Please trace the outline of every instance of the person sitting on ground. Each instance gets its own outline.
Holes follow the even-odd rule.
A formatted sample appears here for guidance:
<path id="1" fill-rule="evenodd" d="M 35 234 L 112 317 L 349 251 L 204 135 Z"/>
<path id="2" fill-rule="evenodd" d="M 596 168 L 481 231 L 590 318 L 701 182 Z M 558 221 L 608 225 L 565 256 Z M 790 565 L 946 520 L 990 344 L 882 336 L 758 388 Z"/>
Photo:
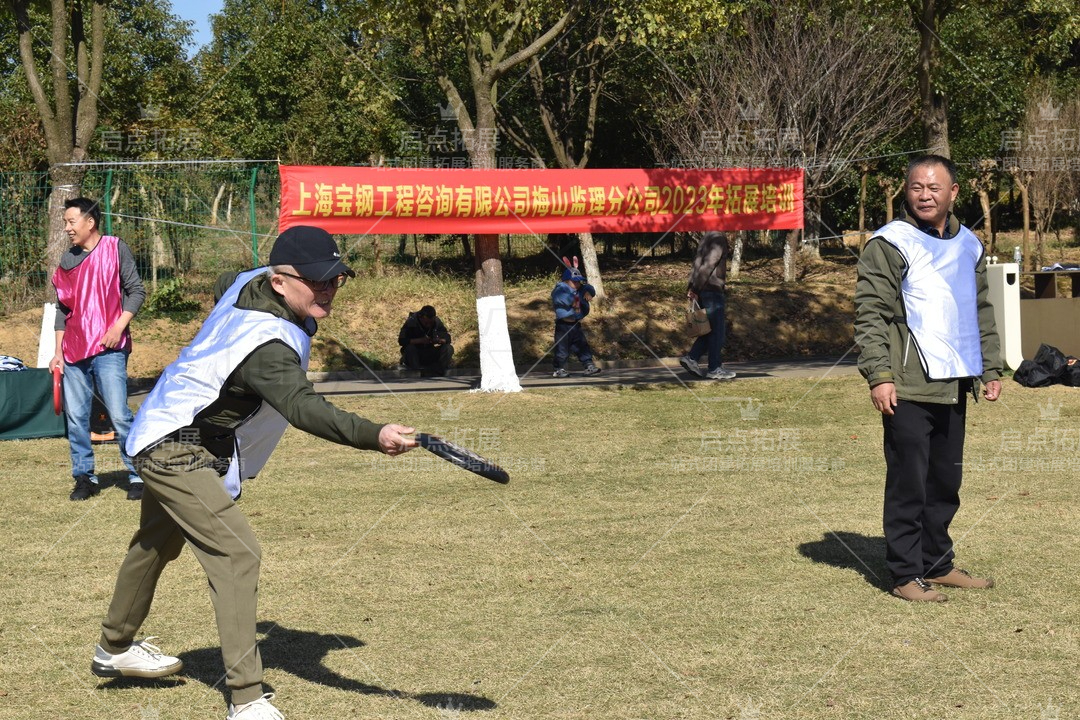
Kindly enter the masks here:
<path id="1" fill-rule="evenodd" d="M 454 350 L 451 344 L 451 335 L 431 305 L 425 305 L 418 311 L 410 314 L 400 330 L 398 341 L 401 348 L 402 364 L 408 369 L 420 371 L 425 374 L 440 376 L 445 375 L 451 364 Z"/>
<path id="2" fill-rule="evenodd" d="M 551 294 L 555 317 L 553 378 L 565 378 L 569 376 L 566 366 L 569 355 L 572 351 L 584 366 L 584 375 L 593 375 L 602 371 L 594 364 L 592 352 L 580 323 L 590 313 L 590 301 L 595 295 L 595 290 L 575 266 L 566 265 L 560 280 L 555 286 Z"/>

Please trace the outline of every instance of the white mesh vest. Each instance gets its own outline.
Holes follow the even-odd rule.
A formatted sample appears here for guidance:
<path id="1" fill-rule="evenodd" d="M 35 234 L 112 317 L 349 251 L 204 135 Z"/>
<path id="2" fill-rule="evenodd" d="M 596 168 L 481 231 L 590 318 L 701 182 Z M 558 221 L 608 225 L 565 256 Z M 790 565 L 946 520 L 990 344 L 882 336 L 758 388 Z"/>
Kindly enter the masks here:
<path id="1" fill-rule="evenodd" d="M 981 376 L 983 371 L 981 337 L 978 319 L 976 276 L 976 267 L 983 253 L 981 242 L 963 225 L 953 238 L 941 239 L 922 232 L 908 222 L 897 220 L 886 225 L 875 233 L 898 250 L 906 264 L 901 289 L 907 324 L 923 368 L 930 380 L 943 380 Z"/>
<path id="2" fill-rule="evenodd" d="M 166 369 L 136 415 L 127 439 L 126 450 L 132 457 L 174 432 L 190 425 L 198 413 L 217 400 L 228 377 L 257 348 L 271 341 L 283 341 L 299 355 L 302 368 L 307 370 L 310 354 L 310 337 L 294 323 L 265 312 L 238 308 L 234 306 L 241 289 L 250 281 L 266 271 L 266 267 L 241 273 L 218 302 L 194 339 Z M 236 429 L 236 451 L 222 483 L 233 498 L 239 497 L 242 480 L 253 477 L 263 467 L 288 425 L 287 421 L 267 403 L 263 402 L 258 410 Z"/>

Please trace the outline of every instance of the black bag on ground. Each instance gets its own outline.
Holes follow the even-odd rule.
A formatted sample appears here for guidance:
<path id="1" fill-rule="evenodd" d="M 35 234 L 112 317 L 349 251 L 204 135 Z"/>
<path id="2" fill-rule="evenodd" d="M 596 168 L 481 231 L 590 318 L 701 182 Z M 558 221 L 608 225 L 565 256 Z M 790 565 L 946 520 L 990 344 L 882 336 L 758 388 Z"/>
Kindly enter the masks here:
<path id="1" fill-rule="evenodd" d="M 1080 359 L 1070 356 L 1066 357 L 1067 365 L 1062 377 L 1062 382 L 1071 387 L 1080 387 Z"/>
<path id="2" fill-rule="evenodd" d="M 1024 360 L 1016 370 L 1013 376 L 1014 380 L 1023 386 L 1032 388 L 1043 387 L 1063 382 L 1069 384 L 1066 375 L 1069 368 L 1066 356 L 1059 349 L 1045 344 L 1041 344 L 1033 360 Z"/>

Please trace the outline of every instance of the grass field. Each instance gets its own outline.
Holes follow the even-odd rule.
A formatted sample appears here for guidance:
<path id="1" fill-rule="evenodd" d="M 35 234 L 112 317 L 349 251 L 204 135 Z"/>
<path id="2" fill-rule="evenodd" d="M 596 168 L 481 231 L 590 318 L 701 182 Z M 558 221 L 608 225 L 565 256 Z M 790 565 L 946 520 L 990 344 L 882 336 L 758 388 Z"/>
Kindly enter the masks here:
<path id="1" fill-rule="evenodd" d="M 737 718 L 1075 718 L 1080 714 L 1077 555 L 1079 410 L 1067 388 L 1027 390 L 1008 380 L 1001 402 L 970 407 L 963 506 L 953 525 L 960 566 L 997 577 L 997 589 L 952 593 L 944 606 L 915 606 L 888 596 L 880 523 L 883 474 L 879 424 L 859 378 L 821 381 L 763 379 L 642 389 L 565 389 L 500 396 L 459 394 L 334 398 L 341 406 L 380 420 L 400 419 L 463 441 L 511 469 L 511 485 L 497 486 L 415 452 L 394 460 L 335 446 L 290 430 L 263 475 L 246 486 L 241 502 L 264 548 L 259 615 L 266 678 L 287 718 Z M 221 658 L 205 578 L 187 550 L 166 572 L 144 631 L 187 664 L 179 680 L 103 682 L 89 673 L 90 659 L 120 561 L 137 519 L 137 505 L 112 486 L 87 503 L 69 503 L 67 442 L 59 439 L 1 443 L 4 549 L 0 567 L 6 589 L 0 602 L 0 718 L 109 718 L 139 720 L 224 717 Z M 115 448 L 103 452 L 115 468 Z"/>

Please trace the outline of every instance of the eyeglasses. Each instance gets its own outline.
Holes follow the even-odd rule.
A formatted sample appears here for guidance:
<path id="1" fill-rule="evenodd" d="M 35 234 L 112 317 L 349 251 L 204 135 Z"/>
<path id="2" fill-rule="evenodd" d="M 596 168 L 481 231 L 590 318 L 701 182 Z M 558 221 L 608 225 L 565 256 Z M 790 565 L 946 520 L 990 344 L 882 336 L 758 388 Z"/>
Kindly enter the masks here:
<path id="1" fill-rule="evenodd" d="M 316 292 L 326 291 L 332 289 L 340 289 L 347 281 L 348 277 L 345 273 L 323 281 L 316 281 L 293 274 L 284 272 L 278 272 L 277 274 L 293 278 L 301 281 L 306 284 L 309 288 Z"/>

